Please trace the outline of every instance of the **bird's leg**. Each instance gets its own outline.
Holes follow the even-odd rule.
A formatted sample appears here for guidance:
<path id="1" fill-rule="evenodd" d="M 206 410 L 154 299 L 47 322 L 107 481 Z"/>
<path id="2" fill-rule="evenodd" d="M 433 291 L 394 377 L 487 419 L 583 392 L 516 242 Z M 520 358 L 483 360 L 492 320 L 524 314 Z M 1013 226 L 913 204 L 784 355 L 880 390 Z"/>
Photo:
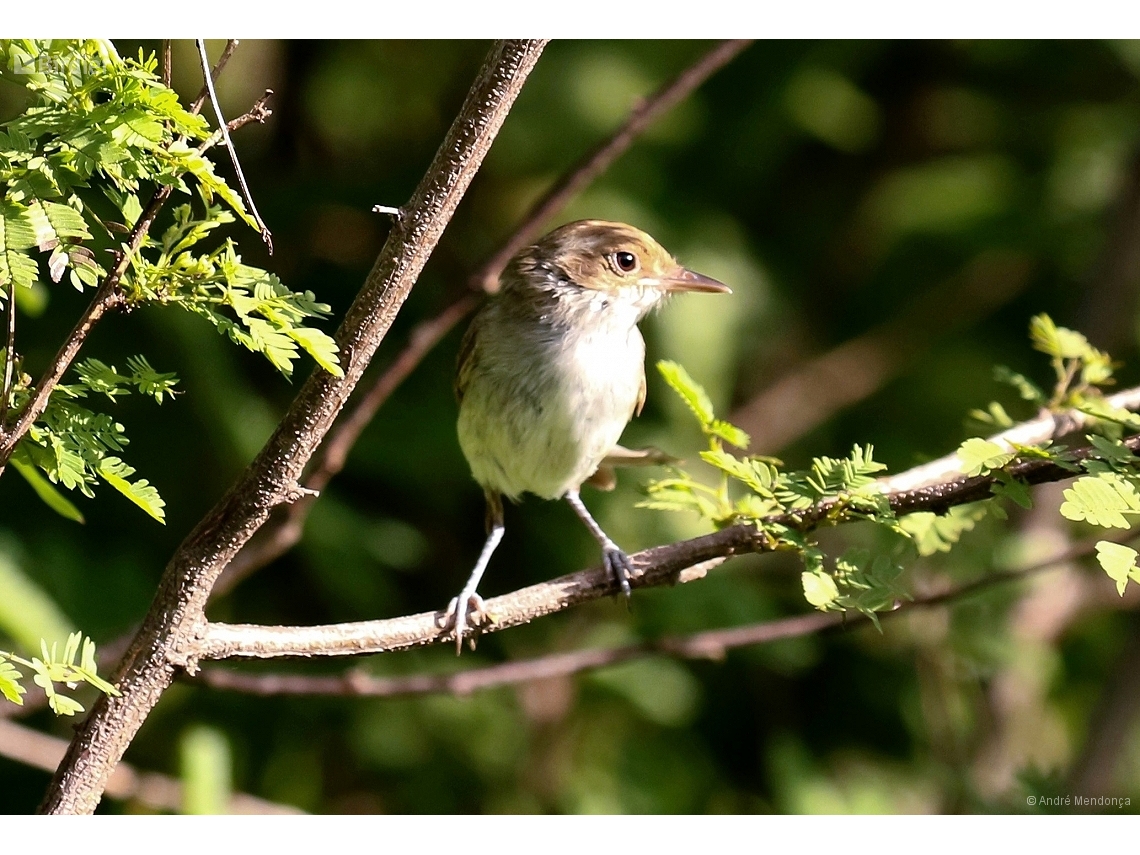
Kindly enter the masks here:
<path id="1" fill-rule="evenodd" d="M 620 586 L 627 599 L 632 595 L 629 582 L 632 566 L 629 558 L 606 534 L 593 518 L 583 503 L 577 490 L 572 490 L 566 493 L 565 498 L 579 517 L 602 547 L 604 565 L 611 576 Z"/>
<path id="2" fill-rule="evenodd" d="M 464 636 L 469 629 L 473 631 L 477 628 L 469 624 L 469 615 L 477 614 L 482 622 L 486 617 L 482 598 L 475 592 L 493 553 L 501 540 L 505 531 L 502 501 L 500 494 L 487 490 L 485 494 L 487 506 L 487 525 L 488 535 L 475 567 L 459 595 L 449 604 L 444 620 L 444 628 L 449 627 L 454 622 L 457 656 L 461 653 Z"/>

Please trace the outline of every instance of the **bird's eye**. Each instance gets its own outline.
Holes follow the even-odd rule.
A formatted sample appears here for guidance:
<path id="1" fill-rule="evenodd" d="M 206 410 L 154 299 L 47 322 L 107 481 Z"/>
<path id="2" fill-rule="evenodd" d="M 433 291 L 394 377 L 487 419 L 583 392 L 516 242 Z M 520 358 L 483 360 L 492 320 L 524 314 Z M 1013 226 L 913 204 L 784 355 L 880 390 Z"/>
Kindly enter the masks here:
<path id="1" fill-rule="evenodd" d="M 626 273 L 634 271 L 637 266 L 637 258 L 633 253 L 626 251 L 618 251 L 613 256 L 614 262 L 619 270 Z"/>

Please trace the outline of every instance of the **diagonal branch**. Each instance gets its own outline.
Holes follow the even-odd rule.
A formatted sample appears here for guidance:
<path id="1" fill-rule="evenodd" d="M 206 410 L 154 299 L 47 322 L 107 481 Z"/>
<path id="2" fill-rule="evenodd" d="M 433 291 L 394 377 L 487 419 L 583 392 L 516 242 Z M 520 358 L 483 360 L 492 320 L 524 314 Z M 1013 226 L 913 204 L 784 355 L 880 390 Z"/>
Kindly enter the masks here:
<path id="1" fill-rule="evenodd" d="M 267 444 L 225 496 L 186 538 L 167 565 L 151 608 L 115 676 L 121 697 L 100 698 L 79 728 L 40 808 L 44 813 L 90 813 L 95 809 L 115 766 L 156 703 L 181 669 L 193 664 L 206 624 L 203 608 L 219 573 L 268 517 L 271 509 L 296 497 L 302 471 L 331 426 L 389 328 L 485 156 L 546 42 L 540 40 L 496 42 L 432 163 L 391 232 L 376 263 L 336 334 L 345 376 L 338 378 L 318 369 L 308 378 Z"/>
<path id="2" fill-rule="evenodd" d="M 531 208 L 506 243 L 473 274 L 470 281 L 474 287 L 490 292 L 497 290 L 498 277 L 510 259 L 539 236 L 548 220 L 560 211 L 570 200 L 608 168 L 655 120 L 687 97 L 713 74 L 728 63 L 750 44 L 752 40 L 728 40 L 721 43 L 671 81 L 663 86 L 635 107 L 626 121 L 614 134 L 586 155 L 557 181 Z"/>
<path id="3" fill-rule="evenodd" d="M 866 617 L 815 612 L 774 620 L 607 648 L 593 648 L 476 668 L 457 673 L 378 677 L 353 670 L 341 675 L 325 675 L 245 673 L 228 669 L 206 668 L 193 680 L 211 688 L 262 696 L 298 695 L 390 697 L 445 693 L 464 695 L 484 689 L 576 674 L 655 654 L 684 659 L 722 659 L 728 650 L 813 634 L 841 626 L 861 625 L 870 622 Z M 879 616 L 882 620 L 920 608 L 949 604 L 1000 584 L 1015 582 L 1093 552 L 1098 540 L 1088 540 L 1019 570 L 992 574 L 979 580 L 938 593 L 921 596 Z M 1114 539 L 1125 540 L 1135 536 L 1132 532 L 1122 532 Z"/>
<path id="4" fill-rule="evenodd" d="M 507 260 L 538 236 L 546 221 L 555 215 L 577 194 L 600 175 L 659 117 L 680 102 L 751 43 L 748 39 L 720 43 L 683 72 L 637 105 L 623 124 L 613 134 L 576 163 L 542 195 L 497 252 L 467 279 L 471 290 L 494 290 L 493 285 Z M 467 293 L 437 315 L 415 327 L 405 348 L 338 424 L 317 454 L 303 486 L 319 492 L 343 468 L 347 455 L 378 409 L 443 337 L 479 305 L 477 298 Z M 214 596 L 221 595 L 292 548 L 302 537 L 304 523 L 316 497 L 308 495 L 274 513 L 258 534 L 234 559 L 215 585 Z"/>

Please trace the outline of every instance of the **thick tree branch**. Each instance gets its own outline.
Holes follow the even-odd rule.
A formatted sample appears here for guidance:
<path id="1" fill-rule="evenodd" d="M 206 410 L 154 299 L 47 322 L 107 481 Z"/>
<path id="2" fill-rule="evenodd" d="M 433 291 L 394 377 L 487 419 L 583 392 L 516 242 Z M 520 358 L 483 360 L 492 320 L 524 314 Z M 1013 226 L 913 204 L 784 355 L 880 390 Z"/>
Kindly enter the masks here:
<path id="1" fill-rule="evenodd" d="M 122 762 L 116 769 L 108 782 L 106 792 L 109 797 L 119 800 L 133 801 L 152 809 L 179 812 L 183 807 L 182 783 L 178 780 L 162 774 L 140 771 L 128 764 Z M 0 756 L 50 773 L 54 771 L 67 750 L 66 741 L 0 718 Z M 244 793 L 236 792 L 231 795 L 227 813 L 269 815 L 299 814 L 304 812 L 290 806 L 272 802 Z"/>
<path id="2" fill-rule="evenodd" d="M 544 224 L 624 153 L 654 121 L 686 97 L 751 43 L 747 40 L 722 42 L 675 78 L 639 103 L 619 129 L 576 163 L 543 194 L 496 253 L 475 271 L 467 280 L 472 290 L 495 290 L 487 284 L 495 281 L 508 259 L 538 236 Z M 342 417 L 314 459 L 303 486 L 319 492 L 344 466 L 348 453 L 379 408 L 443 337 L 478 306 L 477 297 L 467 293 L 437 315 L 414 328 L 407 346 Z M 221 596 L 251 574 L 287 552 L 301 539 L 305 521 L 316 497 L 307 496 L 277 511 L 225 570 L 215 586 L 214 595 Z"/>
<path id="3" fill-rule="evenodd" d="M 295 495 L 302 470 L 326 434 L 401 307 L 483 159 L 544 46 L 543 41 L 508 41 L 495 44 L 429 169 L 395 225 L 375 265 L 337 333 L 344 376 L 339 378 L 319 370 L 309 377 L 269 441 L 232 488 L 184 541 L 167 566 L 152 605 L 115 678 L 122 697 L 100 699 L 79 729 L 40 809 L 48 813 L 89 813 L 94 810 L 116 763 L 149 713 L 180 669 L 194 664 L 206 624 L 203 608 L 219 573 L 264 522 L 272 509 Z"/>

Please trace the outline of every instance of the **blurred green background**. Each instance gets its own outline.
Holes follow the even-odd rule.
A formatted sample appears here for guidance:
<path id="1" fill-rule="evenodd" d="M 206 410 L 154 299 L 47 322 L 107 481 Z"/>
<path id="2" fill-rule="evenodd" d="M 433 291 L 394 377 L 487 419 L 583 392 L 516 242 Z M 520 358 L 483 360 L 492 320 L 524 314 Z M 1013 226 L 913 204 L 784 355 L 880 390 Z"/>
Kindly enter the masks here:
<path id="1" fill-rule="evenodd" d="M 1050 368 L 1027 344 L 1027 319 L 1045 310 L 1124 362 L 1123 383 L 1140 383 L 1140 42 L 757 42 L 655 126 L 551 225 L 582 217 L 625 220 L 652 233 L 685 264 L 733 286 L 730 299 L 679 298 L 644 324 L 650 359 L 679 360 L 756 439 L 756 448 L 798 466 L 869 441 L 893 472 L 947 452 L 980 429 L 964 422 L 969 409 L 1000 399 L 1016 419 L 1032 415 L 991 374 L 999 362 L 1047 384 Z M 139 768 L 185 776 L 190 809 L 217 810 L 226 786 L 316 812 L 1023 812 L 1028 794 L 1140 795 L 1140 648 L 1135 605 L 1085 559 L 942 609 L 916 611 L 883 623 L 729 652 L 724 661 L 691 663 L 651 657 L 585 675 L 475 693 L 410 699 L 256 698 L 179 683 L 165 695 L 126 755 Z M 180 377 L 185 394 L 160 407 L 127 398 L 112 406 L 133 440 L 127 458 L 166 498 L 168 522 L 163 528 L 109 489 L 81 504 L 85 526 L 59 519 L 10 471 L 0 482 L 0 650 L 81 628 L 103 645 L 130 631 L 145 612 L 166 559 L 260 447 L 296 389 L 262 360 L 230 345 L 199 319 L 150 308 L 102 322 L 84 353 L 121 366 L 135 352 Z M 246 258 L 345 311 L 382 245 L 389 224 L 371 206 L 404 204 L 430 161 L 488 48 L 488 42 L 243 41 L 218 85 L 226 115 L 237 116 L 270 87 L 274 117 L 235 136 L 256 203 L 275 235 L 272 259 L 251 232 L 232 229 Z M 458 591 L 483 542 L 483 501 L 457 446 L 451 379 L 462 323 L 431 354 L 383 408 L 309 518 L 301 545 L 209 607 L 213 620 L 297 624 L 372 619 L 441 608 Z M 466 277 L 503 241 L 534 198 L 646 95 L 703 55 L 712 43 L 556 41 L 549 46 L 374 363 L 380 369 L 405 345 L 410 330 L 464 293 Z M 250 670 L 334 673 L 355 665 L 377 674 L 440 672 L 554 652 L 754 622 L 807 611 L 793 562 L 739 557 L 695 584 L 635 593 L 632 608 L 606 600 L 485 638 L 458 662 L 449 646 L 353 661 L 242 666 Z M 908 582 L 916 592 L 1033 563 L 1088 535 L 1056 515 L 1060 490 L 1041 489 L 1038 509 L 978 526 L 951 555 L 911 563 Z M 480 590 L 492 596 L 597 563 L 596 545 L 565 504 L 529 500 L 507 510 L 507 534 Z M 707 531 L 695 519 L 635 509 L 647 473 L 632 470 L 613 493 L 584 496 L 609 534 L 630 551 Z M 701 443 L 692 420 L 651 369 L 647 407 L 624 439 L 693 458 Z M 34 371 L 46 364 L 87 298 L 63 286 L 42 293 L 43 312 L 20 322 L 20 346 Z M 0 802 L 8 813 L 34 810 L 49 776 L 0 757 Z M 201 84 L 192 42 L 175 42 L 175 87 L 189 99 Z M 38 711 L 24 723 L 66 738 L 71 722 Z M 4 85 L 0 97 L 4 117 L 19 110 L 23 91 Z M 825 535 L 829 549 L 867 538 L 858 528 Z M 158 42 L 116 41 L 121 54 L 157 50 Z M 143 810 L 139 804 L 106 799 L 101 811 Z"/>

